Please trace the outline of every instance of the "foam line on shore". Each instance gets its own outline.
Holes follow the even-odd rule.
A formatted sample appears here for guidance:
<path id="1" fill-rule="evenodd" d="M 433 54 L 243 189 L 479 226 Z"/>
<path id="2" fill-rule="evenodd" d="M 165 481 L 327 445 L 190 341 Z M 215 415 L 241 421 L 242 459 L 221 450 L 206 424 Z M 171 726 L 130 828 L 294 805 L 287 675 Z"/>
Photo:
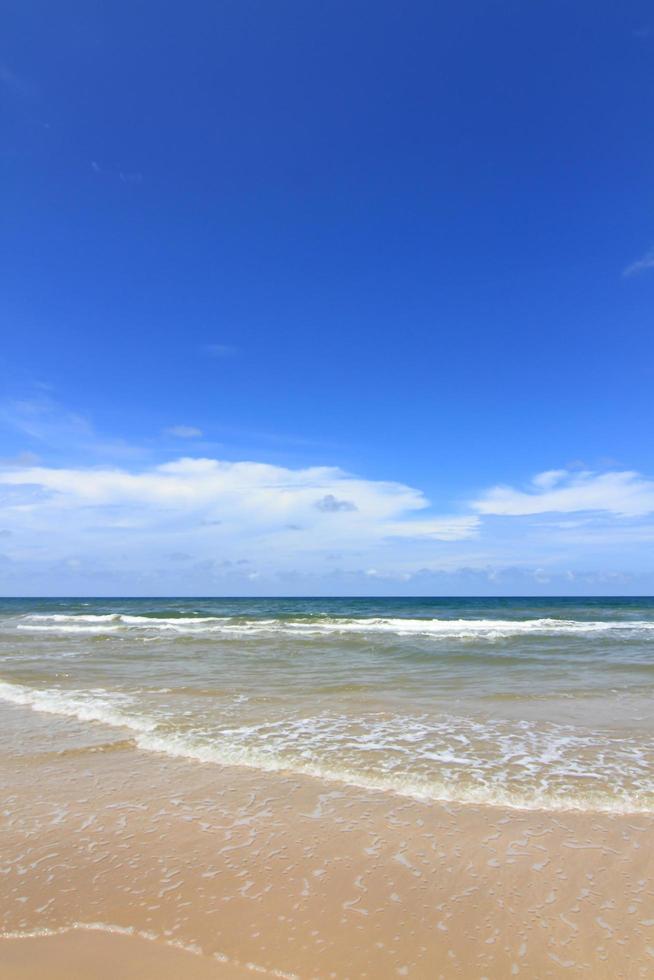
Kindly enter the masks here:
<path id="1" fill-rule="evenodd" d="M 459 718 L 426 721 L 413 717 L 365 718 L 357 730 L 346 716 L 321 716 L 219 729 L 205 734 L 170 731 L 169 720 L 142 713 L 136 700 L 104 691 L 37 690 L 24 685 L 0 682 L 0 700 L 34 710 L 133 731 L 138 749 L 197 762 L 300 775 L 426 801 L 502 807 L 525 810 L 649 813 L 654 811 L 654 786 L 647 776 L 652 745 L 647 747 L 647 758 L 639 745 L 593 733 L 582 734 L 569 726 L 552 726 L 546 731 L 532 729 L 525 723 L 506 729 L 493 722 Z M 591 752 L 599 769 L 587 769 L 577 761 L 578 754 Z M 407 754 L 421 761 L 422 770 L 408 771 L 404 762 Z M 620 787 L 619 779 L 630 768 L 635 786 Z M 503 776 L 510 766 L 521 776 L 508 784 Z M 547 786 L 565 780 L 565 788 L 554 793 Z"/>
<path id="2" fill-rule="evenodd" d="M 110 935 L 117 935 L 144 940 L 182 951 L 197 956 L 205 956 L 222 964 L 240 968 L 255 973 L 285 980 L 299 980 L 298 975 L 274 968 L 267 968 L 252 962 L 242 962 L 221 952 L 206 954 L 195 943 L 186 943 L 180 940 L 163 937 L 152 932 L 131 927 L 99 922 L 86 922 L 76 921 L 67 925 L 53 928 L 38 928 L 0 932 L 0 940 L 25 940 L 60 936 L 75 932 L 97 932 Z"/>

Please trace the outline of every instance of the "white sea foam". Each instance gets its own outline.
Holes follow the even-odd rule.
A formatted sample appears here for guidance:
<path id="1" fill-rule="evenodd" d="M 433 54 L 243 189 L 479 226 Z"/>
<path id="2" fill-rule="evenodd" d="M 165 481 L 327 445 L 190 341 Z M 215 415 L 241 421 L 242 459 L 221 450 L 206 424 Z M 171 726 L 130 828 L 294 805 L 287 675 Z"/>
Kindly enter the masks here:
<path id="1" fill-rule="evenodd" d="M 138 616 L 116 613 L 111 614 L 32 614 L 25 617 L 28 621 L 37 621 L 61 623 L 114 623 L 131 624 L 135 625 L 152 623 L 157 624 L 178 623 L 183 625 L 210 622 L 216 622 L 230 617 L 176 617 L 172 618 L 158 617 Z"/>
<path id="2" fill-rule="evenodd" d="M 302 638 L 336 635 L 383 634 L 441 639 L 466 639 L 492 640 L 532 636 L 574 636 L 614 634 L 636 635 L 654 639 L 654 622 L 645 620 L 586 621 L 545 618 L 522 620 L 478 619 L 435 619 L 381 618 L 243 619 L 236 617 L 155 617 L 118 614 L 96 615 L 41 614 L 29 616 L 17 624 L 17 630 L 53 633 L 107 633 L 139 631 L 188 635 L 215 634 L 221 636 L 243 637 L 270 634 Z"/>
<path id="3" fill-rule="evenodd" d="M 28 707 L 36 711 L 63 716 L 74 717 L 83 722 L 100 722 L 113 727 L 127 727 L 136 731 L 148 732 L 157 727 L 157 721 L 134 712 L 129 712 L 128 708 L 133 702 L 129 697 L 96 689 L 87 692 L 81 691 L 67 691 L 59 689 L 35 689 L 19 684 L 0 682 L 0 699 L 18 705 Z"/>
<path id="4" fill-rule="evenodd" d="M 425 718 L 373 713 L 357 717 L 327 714 L 228 727 L 214 723 L 192 731 L 175 731 L 175 717 L 167 716 L 163 726 L 155 716 L 143 712 L 136 700 L 99 690 L 79 691 L 34 688 L 0 681 L 0 699 L 32 709 L 131 730 L 140 749 L 174 757 L 227 766 L 242 766 L 269 772 L 289 772 L 425 800 L 529 809 L 625 812 L 652 812 L 654 808 L 654 745 L 651 739 L 625 738 L 559 725 L 533 726 L 525 722 L 502 722 L 461 717 Z"/>
<path id="5" fill-rule="evenodd" d="M 77 634 L 102 635 L 119 631 L 121 625 L 86 625 L 70 624 L 53 626 L 51 625 L 40 625 L 32 624 L 28 625 L 20 624 L 16 628 L 21 631 L 27 630 L 32 633 L 67 634 L 75 635 Z"/>

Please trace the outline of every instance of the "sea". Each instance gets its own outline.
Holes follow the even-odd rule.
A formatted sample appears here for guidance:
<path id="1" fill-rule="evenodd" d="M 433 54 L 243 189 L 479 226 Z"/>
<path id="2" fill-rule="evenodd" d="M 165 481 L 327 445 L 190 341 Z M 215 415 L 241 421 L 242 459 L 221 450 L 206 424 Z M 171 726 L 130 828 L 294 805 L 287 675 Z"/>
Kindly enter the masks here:
<path id="1" fill-rule="evenodd" d="M 0 599 L 0 752 L 23 758 L 137 749 L 144 757 L 169 756 L 193 766 L 234 767 L 307 776 L 327 784 L 357 786 L 417 800 L 544 811 L 654 813 L 654 598 L 274 598 Z"/>

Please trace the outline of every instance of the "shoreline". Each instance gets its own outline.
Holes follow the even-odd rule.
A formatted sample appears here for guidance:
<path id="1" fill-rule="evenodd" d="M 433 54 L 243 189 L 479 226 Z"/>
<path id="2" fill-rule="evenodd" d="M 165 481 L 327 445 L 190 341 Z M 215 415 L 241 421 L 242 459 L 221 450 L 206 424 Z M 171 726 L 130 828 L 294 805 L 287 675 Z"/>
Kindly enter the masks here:
<path id="1" fill-rule="evenodd" d="M 54 935 L 5 938 L 0 938 L 0 973 L 4 980 L 90 980 L 176 980 L 183 976 L 187 980 L 243 980 L 254 975 L 262 975 L 260 971 L 225 963 L 153 940 L 95 929 L 72 928 Z"/>
<path id="2" fill-rule="evenodd" d="M 262 976 L 300 980 L 461 980 L 577 977 L 646 979 L 654 970 L 654 727 L 651 714 L 654 602 L 636 610 L 576 608 L 572 617 L 558 605 L 507 612 L 468 602 L 435 616 L 434 603 L 368 608 L 352 620 L 349 603 L 311 610 L 309 631 L 295 608 L 249 605 L 245 619 L 232 605 L 194 602 L 192 609 L 101 603 L 86 608 L 21 606 L 1 622 L 0 881 L 0 974 L 12 980 L 130 980 Z"/>
<path id="3" fill-rule="evenodd" d="M 424 803 L 311 779 L 162 758 L 133 748 L 120 752 L 51 758 L 26 766 L 0 765 L 0 782 L 6 802 L 2 833 L 5 897 L 2 926 L 5 935 L 46 929 L 58 935 L 0 939 L 0 963 L 8 980 L 73 980 L 131 980 L 130 963 L 141 964 L 138 980 L 196 979 L 254 976 L 388 980 L 403 976 L 422 979 L 585 976 L 606 980 L 622 975 L 644 978 L 652 965 L 650 911 L 654 904 L 654 816 L 536 812 Z M 92 924 L 112 923 L 113 935 L 92 930 Z M 197 948 L 199 956 L 168 943 Z"/>

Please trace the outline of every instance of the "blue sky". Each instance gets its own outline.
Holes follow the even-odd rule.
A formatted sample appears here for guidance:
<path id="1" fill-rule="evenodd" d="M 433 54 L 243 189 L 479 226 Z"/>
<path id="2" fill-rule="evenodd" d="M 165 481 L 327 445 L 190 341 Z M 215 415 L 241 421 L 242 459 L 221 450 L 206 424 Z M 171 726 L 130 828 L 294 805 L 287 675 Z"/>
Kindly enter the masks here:
<path id="1" fill-rule="evenodd" d="M 650 593 L 654 588 L 654 444 L 652 437 L 654 254 L 654 15 L 649 3 L 323 2 L 42 2 L 5 4 L 0 47 L 2 207 L 1 248 L 0 589 L 8 594 Z"/>

